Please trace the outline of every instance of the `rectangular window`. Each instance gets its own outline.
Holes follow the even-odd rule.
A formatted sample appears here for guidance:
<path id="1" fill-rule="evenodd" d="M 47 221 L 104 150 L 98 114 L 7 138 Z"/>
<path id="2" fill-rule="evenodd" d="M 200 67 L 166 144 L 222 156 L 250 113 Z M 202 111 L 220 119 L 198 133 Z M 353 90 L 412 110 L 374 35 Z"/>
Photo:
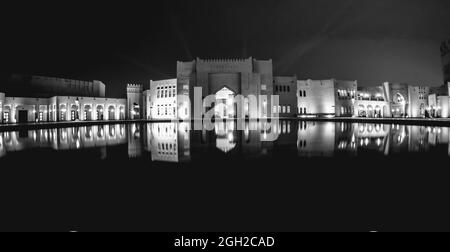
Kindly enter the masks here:
<path id="1" fill-rule="evenodd" d="M 283 113 L 286 113 L 286 106 L 283 106 Z"/>
<path id="2" fill-rule="evenodd" d="M 287 109 L 287 113 L 291 113 L 291 106 L 288 106 Z"/>
<path id="3" fill-rule="evenodd" d="M 3 115 L 3 119 L 5 123 L 9 123 L 9 112 L 4 112 Z"/>

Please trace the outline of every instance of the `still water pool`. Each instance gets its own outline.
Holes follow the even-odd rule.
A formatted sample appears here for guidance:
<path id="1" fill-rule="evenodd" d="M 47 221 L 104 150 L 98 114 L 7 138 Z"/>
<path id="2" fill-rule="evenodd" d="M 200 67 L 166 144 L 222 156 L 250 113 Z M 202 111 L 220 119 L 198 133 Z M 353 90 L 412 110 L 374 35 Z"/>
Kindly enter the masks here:
<path id="1" fill-rule="evenodd" d="M 353 123 L 281 121 L 270 129 L 259 123 L 246 123 L 243 130 L 237 130 L 236 122 L 216 123 L 213 130 L 193 130 L 193 125 L 186 123 L 125 124 L 21 131 L 0 133 L 0 184 L 2 203 L 0 210 L 0 230 L 61 231 L 77 230 L 82 231 L 373 231 L 450 230 L 449 182 L 450 128 L 419 126 Z"/>

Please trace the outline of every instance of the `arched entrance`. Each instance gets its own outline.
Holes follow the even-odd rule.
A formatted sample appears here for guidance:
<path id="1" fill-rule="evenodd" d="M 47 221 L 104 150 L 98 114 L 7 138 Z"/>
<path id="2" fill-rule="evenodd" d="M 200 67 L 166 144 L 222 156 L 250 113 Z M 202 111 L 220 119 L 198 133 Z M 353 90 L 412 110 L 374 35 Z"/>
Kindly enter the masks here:
<path id="1" fill-rule="evenodd" d="M 361 117 L 365 117 L 367 116 L 365 106 L 363 105 L 359 105 L 358 108 L 358 116 Z"/>
<path id="2" fill-rule="evenodd" d="M 131 111 L 132 119 L 135 120 L 140 119 L 140 107 L 136 102 L 135 104 L 134 102 L 133 107 Z"/>
<path id="3" fill-rule="evenodd" d="M 125 120 L 125 109 L 122 105 L 119 109 L 119 119 L 121 120 Z"/>
<path id="4" fill-rule="evenodd" d="M 98 105 L 96 109 L 97 120 L 104 120 L 104 110 L 102 105 Z"/>
<path id="5" fill-rule="evenodd" d="M 115 106 L 109 106 L 108 111 L 108 119 L 111 120 L 116 120 L 115 114 L 116 110 L 115 111 Z"/>
<path id="6" fill-rule="evenodd" d="M 92 107 L 89 105 L 85 105 L 84 110 L 84 120 L 87 121 L 91 121 L 92 119 Z"/>
<path id="7" fill-rule="evenodd" d="M 71 121 L 75 121 L 79 119 L 79 117 L 78 106 L 76 105 L 72 105 L 71 110 Z"/>
<path id="8" fill-rule="evenodd" d="M 215 94 L 216 98 L 215 111 L 215 117 L 218 118 L 235 118 L 236 116 L 237 107 L 234 100 L 235 94 L 235 93 L 226 87 L 224 87 Z"/>

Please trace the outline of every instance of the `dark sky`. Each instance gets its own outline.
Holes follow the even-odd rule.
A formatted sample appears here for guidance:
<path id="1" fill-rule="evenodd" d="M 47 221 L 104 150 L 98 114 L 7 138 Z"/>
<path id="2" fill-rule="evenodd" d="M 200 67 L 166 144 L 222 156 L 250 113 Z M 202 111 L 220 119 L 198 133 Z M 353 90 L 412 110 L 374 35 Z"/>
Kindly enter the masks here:
<path id="1" fill-rule="evenodd" d="M 330 78 L 358 80 L 362 86 L 377 85 L 384 81 L 405 82 L 412 84 L 441 85 L 443 81 L 439 48 L 441 41 L 450 37 L 450 1 L 444 0 L 253 0 L 226 1 L 202 0 L 166 1 L 146 1 L 142 4 L 120 1 L 116 4 L 105 2 L 86 2 L 69 3 L 65 1 L 5 5 L 1 17 L 1 58 L 4 72 L 48 75 L 88 80 L 99 79 L 108 84 L 107 95 L 114 97 L 125 96 L 124 86 L 128 82 L 148 85 L 150 79 L 170 78 L 175 76 L 177 60 L 190 60 L 196 57 L 217 58 L 254 57 L 260 59 L 273 58 L 276 75 L 298 75 L 299 79 L 315 79 Z"/>

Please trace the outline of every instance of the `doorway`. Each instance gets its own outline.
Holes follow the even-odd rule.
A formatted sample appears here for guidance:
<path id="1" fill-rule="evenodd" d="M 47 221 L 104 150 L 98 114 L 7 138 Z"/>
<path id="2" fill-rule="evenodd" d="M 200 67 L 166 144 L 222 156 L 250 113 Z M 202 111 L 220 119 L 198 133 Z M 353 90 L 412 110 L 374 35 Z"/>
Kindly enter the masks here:
<path id="1" fill-rule="evenodd" d="M 27 123 L 28 123 L 28 110 L 19 110 L 18 117 L 18 121 L 20 124 Z"/>

